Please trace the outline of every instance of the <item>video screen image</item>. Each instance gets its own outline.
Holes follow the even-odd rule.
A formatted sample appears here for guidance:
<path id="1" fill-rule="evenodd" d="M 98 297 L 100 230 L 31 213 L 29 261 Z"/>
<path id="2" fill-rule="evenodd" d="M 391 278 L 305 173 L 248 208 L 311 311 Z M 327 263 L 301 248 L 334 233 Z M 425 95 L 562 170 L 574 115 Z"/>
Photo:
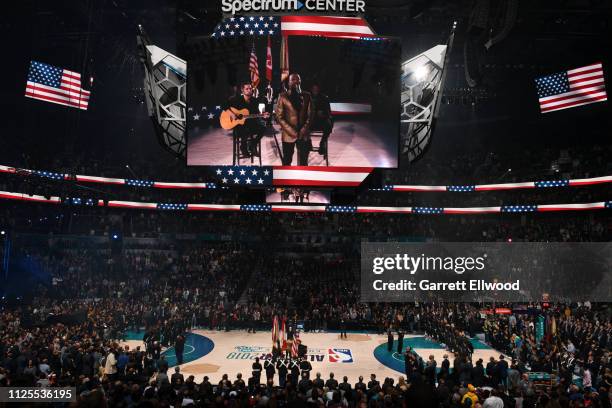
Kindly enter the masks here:
<path id="1" fill-rule="evenodd" d="M 266 191 L 266 203 L 271 204 L 281 203 L 282 204 L 289 204 L 293 203 L 298 204 L 330 204 L 331 200 L 331 190 L 319 190 L 300 187 L 293 187 L 291 188 L 282 188 L 270 189 Z"/>
<path id="2" fill-rule="evenodd" d="M 188 65 L 192 68 L 188 77 L 187 165 L 336 166 L 395 168 L 398 164 L 401 43 L 395 39 L 363 40 L 302 36 L 289 36 L 285 42 L 282 38 L 260 36 L 255 38 L 200 38 L 195 46 L 197 56 L 188 57 Z"/>

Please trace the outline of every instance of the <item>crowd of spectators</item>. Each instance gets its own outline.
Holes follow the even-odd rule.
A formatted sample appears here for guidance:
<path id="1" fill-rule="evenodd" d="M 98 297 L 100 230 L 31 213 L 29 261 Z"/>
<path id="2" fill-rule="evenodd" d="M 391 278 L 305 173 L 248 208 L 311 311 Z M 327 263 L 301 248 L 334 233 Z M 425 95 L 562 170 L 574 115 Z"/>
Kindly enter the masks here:
<path id="1" fill-rule="evenodd" d="M 5 303 L 0 321 L 0 381 L 1 385 L 76 386 L 79 396 L 78 406 L 145 406 L 141 404 L 216 406 L 339 406 L 516 407 L 519 400 L 523 407 L 609 407 L 608 392 L 611 381 L 609 351 L 612 346 L 612 327 L 606 305 L 555 305 L 538 313 L 556 321 L 556 331 L 536 342 L 534 314 L 502 316 L 492 315 L 483 318 L 480 312 L 488 305 L 452 304 L 415 304 L 359 303 L 358 265 L 349 248 L 342 253 L 319 255 L 267 252 L 266 258 L 259 256 L 264 249 L 257 244 L 207 243 L 184 245 L 172 243 L 127 244 L 122 252 L 65 238 L 47 241 L 47 245 L 19 240 L 17 256 L 44 271 L 44 277 L 29 281 L 33 292 L 16 305 Z M 284 316 L 292 322 L 303 321 L 306 331 L 354 329 L 382 333 L 390 329 L 410 333 L 426 333 L 432 319 L 470 337 L 483 330 L 489 343 L 507 356 L 507 374 L 500 374 L 500 359 L 486 362 L 463 359 L 445 363 L 406 357 L 413 364 L 401 379 L 372 379 L 366 384 L 319 383 L 316 379 L 280 387 L 276 384 L 255 385 L 253 378 L 224 379 L 218 384 L 192 376 L 187 378 L 169 368 L 161 350 L 193 327 L 221 330 L 268 330 L 274 315 Z M 144 330 L 151 340 L 143 349 L 118 346 L 128 330 Z M 528 374 L 534 370 L 558 377 L 557 385 L 542 394 Z M 454 369 L 431 377 L 432 367 L 450 364 Z M 498 397 L 503 405 L 490 405 Z"/>

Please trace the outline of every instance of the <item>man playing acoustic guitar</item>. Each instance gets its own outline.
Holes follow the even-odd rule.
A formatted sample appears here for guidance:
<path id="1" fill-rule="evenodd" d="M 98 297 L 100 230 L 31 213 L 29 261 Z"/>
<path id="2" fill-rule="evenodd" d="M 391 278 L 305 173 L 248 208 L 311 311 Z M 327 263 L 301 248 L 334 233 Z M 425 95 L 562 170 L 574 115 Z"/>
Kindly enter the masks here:
<path id="1" fill-rule="evenodd" d="M 253 155 L 256 151 L 256 147 L 263 136 L 265 130 L 264 126 L 257 117 L 252 117 L 245 120 L 245 124 L 236 126 L 234 129 L 236 135 L 240 141 L 240 147 L 242 154 L 248 156 Z M 236 110 L 240 110 L 247 109 L 250 115 L 259 114 L 259 100 L 253 96 L 254 90 L 251 82 L 246 82 L 241 84 L 241 94 L 230 99 L 228 105 Z M 260 116 L 267 119 L 269 117 L 269 113 L 265 112 Z M 231 120 L 237 119 L 234 114 L 230 113 Z"/>

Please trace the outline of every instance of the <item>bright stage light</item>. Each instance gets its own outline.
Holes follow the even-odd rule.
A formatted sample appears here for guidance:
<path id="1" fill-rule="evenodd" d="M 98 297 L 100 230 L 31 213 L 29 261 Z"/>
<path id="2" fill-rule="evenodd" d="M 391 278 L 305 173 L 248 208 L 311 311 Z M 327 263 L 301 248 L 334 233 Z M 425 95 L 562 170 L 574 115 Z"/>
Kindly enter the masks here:
<path id="1" fill-rule="evenodd" d="M 438 109 L 440 96 L 440 90 L 442 86 L 447 53 L 447 49 L 450 45 L 439 44 L 402 63 L 401 125 L 401 142 L 402 153 L 408 155 L 408 160 L 412 161 L 420 157 L 429 143 Z M 449 39 L 449 44 L 453 41 Z"/>
<path id="2" fill-rule="evenodd" d="M 422 65 L 415 69 L 414 73 L 416 81 L 422 81 L 426 78 L 429 71 L 427 67 L 428 66 Z"/>
<path id="3" fill-rule="evenodd" d="M 3 229 L 1 232 L 0 230 L 0 235 L 4 236 L 6 233 Z"/>

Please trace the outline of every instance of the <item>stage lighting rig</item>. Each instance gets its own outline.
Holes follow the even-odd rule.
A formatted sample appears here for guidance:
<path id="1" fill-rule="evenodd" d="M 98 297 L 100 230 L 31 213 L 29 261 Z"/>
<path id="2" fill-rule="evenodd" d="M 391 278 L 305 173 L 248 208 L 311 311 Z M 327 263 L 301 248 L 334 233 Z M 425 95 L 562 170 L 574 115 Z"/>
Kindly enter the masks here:
<path id="1" fill-rule="evenodd" d="M 152 44 L 143 27 L 138 25 L 137 45 L 140 59 L 144 69 L 144 95 L 149 115 L 152 120 L 160 143 L 167 149 L 178 157 L 185 158 L 186 144 L 185 140 L 186 120 L 186 89 L 187 67 L 185 61 L 170 53 Z"/>
<path id="2" fill-rule="evenodd" d="M 444 71 L 452 43 L 453 35 L 452 33 L 447 44 L 438 45 L 402 63 L 401 96 L 400 138 L 401 154 L 407 156 L 410 163 L 422 155 L 430 140 L 438 109 L 441 89 L 444 78 Z M 453 30 L 457 26 L 453 24 Z"/>

